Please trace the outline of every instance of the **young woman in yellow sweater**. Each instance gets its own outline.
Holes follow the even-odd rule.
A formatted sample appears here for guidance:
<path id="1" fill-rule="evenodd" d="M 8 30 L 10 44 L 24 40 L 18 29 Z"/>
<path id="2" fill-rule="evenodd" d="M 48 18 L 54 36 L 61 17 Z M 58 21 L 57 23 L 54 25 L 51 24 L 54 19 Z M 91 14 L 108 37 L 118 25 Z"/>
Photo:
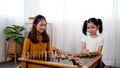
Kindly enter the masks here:
<path id="1" fill-rule="evenodd" d="M 30 53 L 37 52 L 41 52 L 50 51 L 50 40 L 49 36 L 46 31 L 47 26 L 47 22 L 44 16 L 40 15 L 37 15 L 34 19 L 32 26 L 32 28 L 29 33 L 27 37 L 25 38 L 23 47 L 22 58 L 24 58 L 26 53 L 29 52 Z"/>

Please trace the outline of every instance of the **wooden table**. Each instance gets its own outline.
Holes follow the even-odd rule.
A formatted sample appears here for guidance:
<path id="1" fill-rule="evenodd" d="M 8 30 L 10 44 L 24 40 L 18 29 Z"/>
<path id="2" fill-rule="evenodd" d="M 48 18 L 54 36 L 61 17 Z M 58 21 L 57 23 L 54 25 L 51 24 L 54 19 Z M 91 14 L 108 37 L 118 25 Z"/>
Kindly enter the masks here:
<path id="1" fill-rule="evenodd" d="M 71 61 L 67 60 L 60 60 L 60 62 L 44 61 L 36 60 L 27 59 L 19 58 L 19 59 L 21 62 L 20 66 L 21 64 L 21 68 L 82 68 L 77 66 L 78 65 L 73 65 L 73 63 Z M 89 68 L 95 68 L 97 65 L 98 67 L 97 68 L 102 68 L 102 64 L 101 59 L 102 59 L 102 55 L 97 56 L 92 58 L 82 58 L 79 60 L 83 61 L 84 66 L 85 66 Z"/>
<path id="2" fill-rule="evenodd" d="M 102 55 L 101 55 L 91 58 L 89 62 L 84 65 L 87 66 L 89 68 L 95 68 L 97 65 L 97 68 L 102 68 Z"/>

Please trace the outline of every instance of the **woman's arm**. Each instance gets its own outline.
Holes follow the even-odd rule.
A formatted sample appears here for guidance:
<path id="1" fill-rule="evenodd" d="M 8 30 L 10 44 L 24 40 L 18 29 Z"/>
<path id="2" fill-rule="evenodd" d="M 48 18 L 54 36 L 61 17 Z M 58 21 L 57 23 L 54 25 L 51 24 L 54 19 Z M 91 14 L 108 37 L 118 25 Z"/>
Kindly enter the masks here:
<path id="1" fill-rule="evenodd" d="M 50 61 L 50 48 L 51 50 L 50 44 L 50 40 L 47 44 L 47 49 L 46 47 L 47 55 L 47 61 Z"/>
<path id="2" fill-rule="evenodd" d="M 47 46 L 46 51 L 50 51 L 51 47 L 50 46 L 50 42 L 51 41 L 47 42 Z"/>
<path id="3" fill-rule="evenodd" d="M 26 53 L 29 51 L 30 47 L 30 39 L 26 38 L 25 38 L 23 46 L 22 57 L 23 58 L 25 58 Z"/>

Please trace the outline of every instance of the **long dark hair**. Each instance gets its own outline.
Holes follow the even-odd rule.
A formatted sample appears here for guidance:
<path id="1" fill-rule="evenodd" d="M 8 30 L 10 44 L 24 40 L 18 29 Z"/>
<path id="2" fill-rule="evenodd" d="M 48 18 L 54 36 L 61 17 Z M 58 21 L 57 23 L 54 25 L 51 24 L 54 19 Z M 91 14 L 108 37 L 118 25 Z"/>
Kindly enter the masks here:
<path id="1" fill-rule="evenodd" d="M 37 38 L 37 31 L 36 27 L 40 20 L 45 20 L 46 22 L 47 24 L 47 22 L 44 16 L 40 15 L 37 15 L 34 20 L 32 26 L 32 28 L 28 35 L 28 39 L 29 37 L 30 39 L 33 43 L 38 43 L 39 41 Z M 49 41 L 49 37 L 46 31 L 46 30 L 41 34 L 42 36 L 42 42 L 46 43 L 47 42 Z"/>
<path id="2" fill-rule="evenodd" d="M 102 21 L 101 19 L 92 18 L 88 18 L 90 19 L 84 21 L 83 27 L 82 30 L 83 34 L 87 35 L 87 23 L 93 22 L 91 23 L 95 24 L 98 28 L 99 25 L 99 33 L 102 33 L 103 30 Z"/>

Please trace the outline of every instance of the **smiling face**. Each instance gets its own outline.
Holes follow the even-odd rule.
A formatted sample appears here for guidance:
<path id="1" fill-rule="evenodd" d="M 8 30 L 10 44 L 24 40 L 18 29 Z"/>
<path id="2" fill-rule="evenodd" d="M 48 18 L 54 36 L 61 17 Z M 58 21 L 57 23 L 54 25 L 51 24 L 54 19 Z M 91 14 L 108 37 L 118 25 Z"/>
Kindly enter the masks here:
<path id="1" fill-rule="evenodd" d="M 39 33 L 43 33 L 46 29 L 47 28 L 47 24 L 45 20 L 43 19 L 41 19 L 38 23 L 36 27 L 36 28 Z"/>
<path id="2" fill-rule="evenodd" d="M 87 32 L 91 35 L 97 35 L 97 33 L 98 27 L 94 24 L 92 22 L 88 22 L 90 23 L 87 23 Z"/>

